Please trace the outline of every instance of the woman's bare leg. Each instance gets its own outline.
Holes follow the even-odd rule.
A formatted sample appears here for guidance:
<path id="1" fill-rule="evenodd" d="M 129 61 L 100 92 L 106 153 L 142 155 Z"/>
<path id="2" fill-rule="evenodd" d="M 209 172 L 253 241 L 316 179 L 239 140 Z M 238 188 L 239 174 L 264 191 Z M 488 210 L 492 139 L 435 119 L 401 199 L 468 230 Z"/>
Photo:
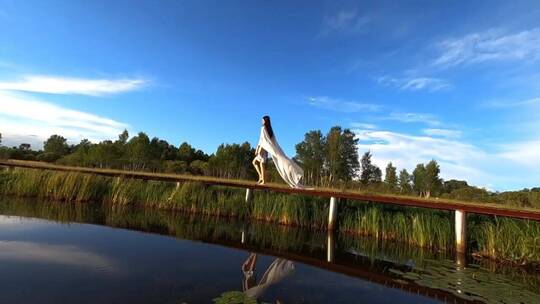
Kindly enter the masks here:
<path id="1" fill-rule="evenodd" d="M 260 183 L 263 178 L 261 176 L 261 171 L 260 171 L 257 159 L 254 159 L 252 162 L 252 163 L 256 170 L 259 176 L 258 183 Z"/>
<path id="2" fill-rule="evenodd" d="M 261 172 L 260 174 L 262 178 L 262 180 L 261 184 L 265 184 L 265 164 L 262 162 L 260 162 L 260 172 Z"/>

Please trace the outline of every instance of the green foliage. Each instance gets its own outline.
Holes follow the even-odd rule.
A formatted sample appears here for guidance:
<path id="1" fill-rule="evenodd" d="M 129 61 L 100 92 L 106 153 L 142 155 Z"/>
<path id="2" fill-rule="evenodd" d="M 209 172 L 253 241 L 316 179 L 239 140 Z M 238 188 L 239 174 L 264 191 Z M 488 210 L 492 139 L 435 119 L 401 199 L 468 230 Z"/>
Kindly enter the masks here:
<path id="1" fill-rule="evenodd" d="M 414 170 L 412 175 L 412 179 L 413 189 L 418 195 L 423 196 L 425 195 L 424 192 L 425 191 L 427 182 L 426 181 L 426 169 L 424 164 L 418 164 Z"/>
<path id="2" fill-rule="evenodd" d="M 524 189 L 520 191 L 511 191 L 499 193 L 497 196 L 497 200 L 506 204 L 517 206 L 533 207 L 534 208 L 540 209 L 540 191 L 536 190 L 537 189 Z"/>
<path id="3" fill-rule="evenodd" d="M 390 192 L 397 192 L 398 188 L 397 169 L 393 166 L 391 162 L 387 165 L 385 172 L 385 183 L 387 186 Z"/>
<path id="4" fill-rule="evenodd" d="M 494 198 L 487 190 L 469 186 L 467 187 L 459 188 L 452 191 L 448 193 L 442 195 L 443 198 L 447 198 L 467 201 L 486 202 L 495 202 Z"/>
<path id="5" fill-rule="evenodd" d="M 468 183 L 466 181 L 462 181 L 453 179 L 452 180 L 444 181 L 443 184 L 443 193 L 450 193 L 456 190 L 463 189 L 469 187 Z"/>
<path id="6" fill-rule="evenodd" d="M 190 163 L 195 160 L 208 161 L 209 157 L 200 150 L 197 150 L 190 145 L 186 142 L 183 142 L 179 147 L 177 153 L 177 155 L 176 159 L 180 161 L 183 161 L 189 164 Z"/>
<path id="7" fill-rule="evenodd" d="M 150 141 L 149 137 L 145 133 L 141 132 L 136 136 L 132 137 L 128 142 L 126 146 L 127 152 L 126 154 L 129 161 L 130 165 L 133 170 L 145 169 L 151 158 L 151 154 Z"/>
<path id="8" fill-rule="evenodd" d="M 254 178 L 256 175 L 254 167 L 252 165 L 252 160 L 254 157 L 255 151 L 248 142 L 241 144 L 223 144 L 219 146 L 215 154 L 211 156 L 208 163 L 209 173 L 215 176 L 227 178 Z"/>
<path id="9" fill-rule="evenodd" d="M 309 197 L 298 195 L 291 195 L 274 193 L 273 192 L 258 192 L 254 195 L 253 206 L 251 216 L 256 219 L 271 222 L 276 222 L 285 225 L 290 225 L 308 227 L 315 229 L 325 229 L 326 225 L 329 204 L 327 199 Z"/>
<path id="10" fill-rule="evenodd" d="M 416 193 L 422 197 L 428 198 L 432 195 L 438 195 L 442 189 L 442 180 L 439 176 L 440 170 L 438 163 L 434 160 L 432 160 L 426 165 L 422 164 L 418 164 L 413 173 L 413 189 Z"/>
<path id="11" fill-rule="evenodd" d="M 344 182 L 349 181 L 356 176 L 359 165 L 356 145 L 358 141 L 349 129 L 342 130 L 340 126 L 336 126 L 331 128 L 326 137 L 326 167 L 328 170 L 328 177 L 331 184 L 335 184 L 339 182 Z"/>
<path id="12" fill-rule="evenodd" d="M 357 147 L 358 141 L 355 134 L 347 128 L 343 130 L 340 126 L 335 126 L 330 129 L 326 136 L 323 136 L 321 131 L 311 131 L 305 134 L 304 140 L 300 143 L 296 145 L 296 153 L 295 160 L 299 162 L 303 167 L 304 171 L 304 182 L 307 184 L 321 186 L 335 186 L 348 184 L 357 176 L 359 167 Z"/>
<path id="13" fill-rule="evenodd" d="M 296 145 L 296 155 L 295 160 L 301 164 L 304 170 L 304 183 L 312 185 L 322 185 L 322 180 L 325 175 L 326 149 L 326 139 L 318 129 L 317 131 L 311 131 L 305 134 L 304 141 Z"/>
<path id="14" fill-rule="evenodd" d="M 7 148 L 9 147 L 0 147 L 0 159 L 10 159 L 31 160 L 36 160 L 37 158 L 38 152 L 31 150 L 31 148 L 30 144 L 25 143 L 21 143 L 18 147 Z"/>
<path id="15" fill-rule="evenodd" d="M 529 262 L 536 262 L 540 261 L 540 223 L 535 221 L 510 219 L 511 218 L 495 218 L 494 220 L 484 221 L 477 225 L 473 231 L 473 237 L 477 242 L 478 250 L 477 254 L 483 256 L 495 259 L 505 258 L 519 263 L 526 264 Z"/>
<path id="16" fill-rule="evenodd" d="M 69 147 L 67 143 L 67 139 L 59 135 L 51 135 L 44 143 L 44 152 L 53 155 L 57 156 L 59 158 L 65 155 L 69 152 Z"/>
<path id="17" fill-rule="evenodd" d="M 214 304 L 256 304 L 258 303 L 256 299 L 247 296 L 244 292 L 238 291 L 231 291 L 223 293 L 218 297 L 213 299 Z"/>
<path id="18" fill-rule="evenodd" d="M 372 154 L 368 151 L 362 156 L 361 163 L 361 171 L 362 169 L 360 180 L 363 185 L 371 185 L 380 183 L 382 178 L 382 174 L 381 170 L 377 166 L 372 164 L 371 160 Z"/>
<path id="19" fill-rule="evenodd" d="M 85 138 L 78 144 L 70 147 L 71 153 L 64 156 L 42 152 L 34 151 L 23 152 L 28 156 L 21 156 L 20 147 L 17 151 L 10 149 L 8 158 L 19 159 L 36 159 L 51 162 L 56 162 L 63 165 L 96 167 L 101 168 L 114 168 L 147 171 L 159 171 L 171 173 L 194 174 L 208 174 L 208 162 L 209 156 L 200 150 L 196 150 L 186 143 L 182 144 L 179 149 L 165 141 L 155 137 L 150 140 L 148 136 L 142 132 L 130 139 L 128 133 L 125 129 L 118 137 L 117 141 L 105 140 L 95 145 Z"/>
<path id="20" fill-rule="evenodd" d="M 442 180 L 439 176 L 440 172 L 440 168 L 438 164 L 435 160 L 432 160 L 425 166 L 426 170 L 426 177 L 425 181 L 426 185 L 425 184 L 426 197 L 430 197 L 432 195 L 438 195 L 442 187 Z"/>
<path id="21" fill-rule="evenodd" d="M 402 194 L 410 194 L 412 193 L 411 176 L 407 171 L 406 169 L 402 169 L 400 172 L 399 177 L 399 182 L 398 180 L 399 186 L 399 192 Z"/>
<path id="22" fill-rule="evenodd" d="M 370 236 L 384 240 L 392 240 L 423 247 L 446 249 L 452 248 L 453 244 L 453 233 L 450 216 L 449 212 L 438 212 L 416 209 L 403 209 L 387 208 L 372 204 L 363 204 L 355 203 L 347 208 L 340 221 L 340 231 L 347 233 L 351 233 Z"/>
<path id="23" fill-rule="evenodd" d="M 54 162 L 60 158 L 62 156 L 55 153 L 52 153 L 46 152 L 38 155 L 36 158 L 37 161 L 48 162 Z"/>

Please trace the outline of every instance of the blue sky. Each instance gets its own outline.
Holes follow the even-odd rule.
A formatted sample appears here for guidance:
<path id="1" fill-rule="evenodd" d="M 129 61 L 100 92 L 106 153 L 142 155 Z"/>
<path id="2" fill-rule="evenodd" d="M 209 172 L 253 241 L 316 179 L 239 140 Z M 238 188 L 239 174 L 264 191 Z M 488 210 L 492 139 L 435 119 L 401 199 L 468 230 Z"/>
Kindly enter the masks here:
<path id="1" fill-rule="evenodd" d="M 412 169 L 416 163 L 435 159 L 440 162 L 444 178 L 466 179 L 474 184 L 496 190 L 515 189 L 540 185 L 540 4 L 536 1 L 391 1 L 354 2 L 324 1 L 143 1 L 0 1 L 0 131 L 6 146 L 28 141 L 38 148 L 43 139 L 54 133 L 64 134 L 74 143 L 85 137 L 95 141 L 115 137 L 125 127 L 132 133 L 143 131 L 177 144 L 185 140 L 208 152 L 213 152 L 219 144 L 257 140 L 261 115 L 270 114 L 279 140 L 285 151 L 291 154 L 305 132 L 312 129 L 328 130 L 333 124 L 351 128 L 359 135 L 361 152 L 372 150 L 375 163 L 382 167 L 390 160 L 400 168 Z"/>

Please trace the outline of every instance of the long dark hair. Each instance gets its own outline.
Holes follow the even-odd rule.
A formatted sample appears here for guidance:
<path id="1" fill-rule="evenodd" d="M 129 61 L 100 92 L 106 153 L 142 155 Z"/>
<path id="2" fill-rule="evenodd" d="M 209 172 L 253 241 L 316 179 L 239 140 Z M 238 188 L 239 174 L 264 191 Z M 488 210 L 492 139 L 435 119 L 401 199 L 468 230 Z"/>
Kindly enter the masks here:
<path id="1" fill-rule="evenodd" d="M 263 124 L 270 138 L 272 138 L 274 137 L 274 133 L 271 124 L 270 117 L 266 115 L 266 116 L 263 117 L 264 122 Z"/>

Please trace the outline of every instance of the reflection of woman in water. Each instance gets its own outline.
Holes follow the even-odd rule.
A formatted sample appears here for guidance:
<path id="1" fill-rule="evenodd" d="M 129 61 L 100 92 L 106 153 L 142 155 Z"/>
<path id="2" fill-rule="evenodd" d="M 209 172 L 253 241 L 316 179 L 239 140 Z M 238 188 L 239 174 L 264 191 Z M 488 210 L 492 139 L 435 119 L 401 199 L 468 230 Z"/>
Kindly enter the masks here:
<path id="1" fill-rule="evenodd" d="M 284 278 L 293 273 L 295 268 L 293 262 L 279 258 L 275 259 L 265 272 L 257 285 L 255 272 L 254 274 L 257 258 L 257 254 L 252 253 L 244 263 L 242 266 L 242 270 L 244 274 L 243 286 L 243 290 L 246 296 L 256 299 L 263 295 L 266 289 L 279 282 Z"/>
<path id="2" fill-rule="evenodd" d="M 300 181 L 303 176 L 303 170 L 294 161 L 287 157 L 279 145 L 272 128 L 269 116 L 264 116 L 262 120 L 262 126 L 259 141 L 255 153 L 255 157 L 253 161 L 253 164 L 259 176 L 259 184 L 265 184 L 265 165 L 268 154 L 271 156 L 279 174 L 287 184 L 293 188 L 302 188 Z"/>

